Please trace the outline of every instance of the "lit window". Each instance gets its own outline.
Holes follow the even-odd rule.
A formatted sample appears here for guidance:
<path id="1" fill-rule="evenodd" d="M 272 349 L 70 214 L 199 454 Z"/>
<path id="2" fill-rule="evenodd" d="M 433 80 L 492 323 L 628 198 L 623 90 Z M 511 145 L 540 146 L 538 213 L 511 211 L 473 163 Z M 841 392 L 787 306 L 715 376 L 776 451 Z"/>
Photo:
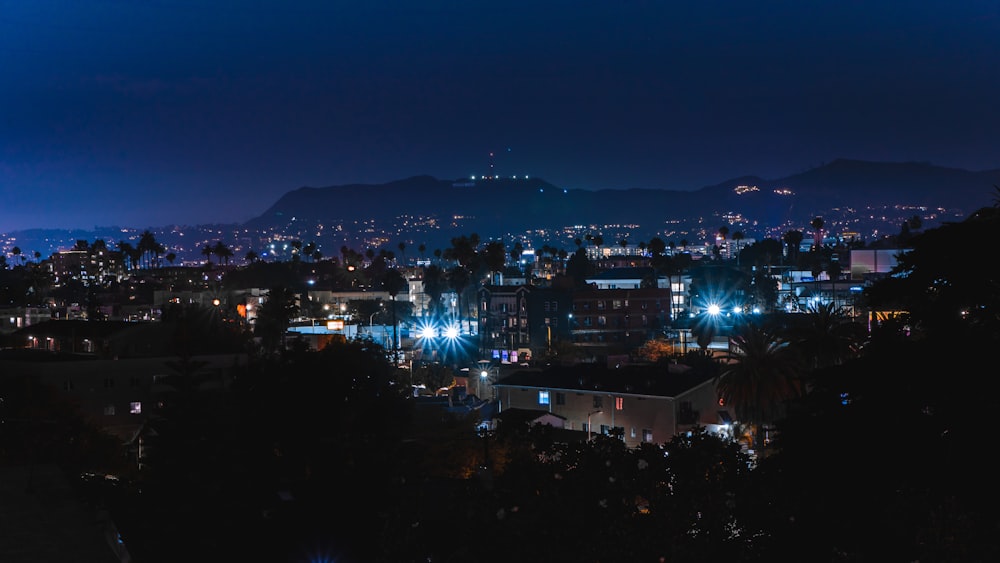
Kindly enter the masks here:
<path id="1" fill-rule="evenodd" d="M 141 402 L 137 401 L 130 403 L 130 414 L 141 414 L 142 411 L 141 406 Z"/>
<path id="2" fill-rule="evenodd" d="M 652 430 L 648 429 L 643 429 L 642 432 L 642 438 L 643 442 L 651 442 L 653 441 L 653 437 Z"/>
<path id="3" fill-rule="evenodd" d="M 548 405 L 550 401 L 549 396 L 549 391 L 539 391 L 538 399 L 539 405 Z"/>
<path id="4" fill-rule="evenodd" d="M 623 405 L 624 401 L 623 397 L 616 397 L 615 400 L 615 409 L 619 411 L 623 410 Z"/>

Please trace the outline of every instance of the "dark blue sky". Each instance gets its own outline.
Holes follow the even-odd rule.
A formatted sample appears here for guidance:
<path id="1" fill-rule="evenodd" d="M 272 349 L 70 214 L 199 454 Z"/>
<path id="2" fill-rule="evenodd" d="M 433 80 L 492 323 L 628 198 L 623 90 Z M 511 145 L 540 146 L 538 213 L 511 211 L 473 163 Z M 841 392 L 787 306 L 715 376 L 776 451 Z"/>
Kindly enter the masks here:
<path id="1" fill-rule="evenodd" d="M 1000 2 L 992 1 L 688 2 L 656 1 L 384 1 L 0 0 L 0 232 L 33 227 L 147 226 L 242 221 L 259 214 L 285 192 L 303 186 L 385 182 L 420 174 L 456 178 L 487 173 L 492 150 L 498 174 L 532 175 L 566 188 L 648 188 L 693 189 L 745 174 L 777 179 L 841 157 L 890 161 L 920 161 L 973 170 L 1000 168 Z"/>

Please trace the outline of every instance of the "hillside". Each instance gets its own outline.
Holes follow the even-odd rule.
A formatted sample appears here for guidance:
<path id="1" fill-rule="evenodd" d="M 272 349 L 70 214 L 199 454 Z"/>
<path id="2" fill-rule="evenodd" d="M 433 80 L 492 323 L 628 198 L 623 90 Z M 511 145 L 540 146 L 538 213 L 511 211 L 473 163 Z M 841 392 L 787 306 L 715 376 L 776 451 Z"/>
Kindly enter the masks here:
<path id="1" fill-rule="evenodd" d="M 958 217 L 991 203 L 993 186 L 1000 184 L 1000 170 L 976 172 L 935 166 L 923 163 L 881 163 L 839 159 L 823 166 L 785 178 L 767 180 L 751 176 L 736 178 L 692 191 L 629 189 L 592 191 L 563 189 L 542 179 L 448 180 L 419 176 L 379 185 L 349 185 L 299 189 L 287 193 L 266 211 L 245 226 L 252 228 L 287 228 L 293 220 L 301 225 L 350 224 L 359 219 L 372 219 L 379 225 L 399 224 L 402 217 L 435 217 L 440 229 L 472 230 L 488 237 L 534 229 L 557 229 L 570 225 L 638 224 L 652 233 L 678 221 L 736 213 L 758 226 L 778 226 L 789 223 L 805 226 L 813 216 L 823 216 L 836 209 L 857 209 L 892 207 L 943 209 Z M 739 194 L 733 188 L 743 185 L 758 188 Z"/>

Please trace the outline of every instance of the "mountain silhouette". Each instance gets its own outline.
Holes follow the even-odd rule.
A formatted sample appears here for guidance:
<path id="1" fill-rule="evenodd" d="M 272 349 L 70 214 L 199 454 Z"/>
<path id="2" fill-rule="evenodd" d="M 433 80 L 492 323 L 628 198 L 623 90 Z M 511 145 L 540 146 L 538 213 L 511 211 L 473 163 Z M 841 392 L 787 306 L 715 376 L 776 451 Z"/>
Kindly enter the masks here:
<path id="1" fill-rule="evenodd" d="M 301 225 L 350 223 L 359 219 L 372 219 L 381 225 L 401 223 L 401 218 L 435 217 L 443 238 L 459 232 L 476 232 L 487 237 L 538 229 L 556 229 L 571 225 L 640 224 L 645 230 L 656 231 L 666 225 L 699 217 L 711 218 L 735 213 L 761 225 L 798 224 L 805 227 L 813 217 L 828 214 L 831 210 L 879 208 L 946 210 L 955 215 L 965 215 L 989 204 L 995 185 L 1000 184 L 1000 170 L 974 172 L 922 163 L 890 163 L 840 159 L 798 174 L 770 180 L 752 176 L 739 177 L 691 191 L 625 188 L 596 190 L 564 189 L 539 178 L 523 179 L 456 180 L 417 176 L 383 184 L 353 184 L 318 188 L 304 187 L 287 193 L 259 216 L 245 224 L 248 229 L 286 228 L 294 221 Z"/>

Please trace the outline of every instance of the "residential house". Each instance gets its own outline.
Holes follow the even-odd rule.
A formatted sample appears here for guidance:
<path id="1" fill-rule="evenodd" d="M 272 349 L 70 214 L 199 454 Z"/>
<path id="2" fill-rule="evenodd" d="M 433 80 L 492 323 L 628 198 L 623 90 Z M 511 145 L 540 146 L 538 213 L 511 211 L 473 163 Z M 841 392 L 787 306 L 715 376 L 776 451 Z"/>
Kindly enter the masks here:
<path id="1" fill-rule="evenodd" d="M 552 366 L 545 369 L 527 369 L 514 372 L 494 384 L 499 404 L 498 418 L 508 409 L 543 410 L 562 418 L 566 429 L 586 431 L 590 435 L 599 433 L 618 437 L 632 448 L 644 442 L 662 443 L 683 432 L 699 426 L 715 431 L 725 431 L 731 416 L 725 407 L 720 406 L 714 377 L 680 364 L 610 368 L 597 364 L 579 364 L 572 366 Z"/>

